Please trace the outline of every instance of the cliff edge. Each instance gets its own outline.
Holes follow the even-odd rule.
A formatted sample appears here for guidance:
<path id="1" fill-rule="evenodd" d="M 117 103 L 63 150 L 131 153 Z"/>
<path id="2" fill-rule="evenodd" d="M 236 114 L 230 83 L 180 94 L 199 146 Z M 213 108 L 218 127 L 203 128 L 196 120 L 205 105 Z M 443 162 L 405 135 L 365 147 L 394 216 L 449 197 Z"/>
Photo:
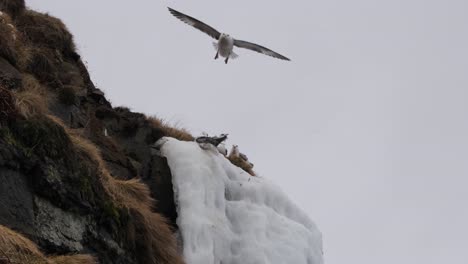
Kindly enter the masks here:
<path id="1" fill-rule="evenodd" d="M 126 108 L 113 108 L 104 95 L 92 82 L 85 66 L 75 48 L 72 35 L 59 19 L 27 9 L 23 0 L 0 0 L 0 182 L 0 263 L 113 263 L 183 263 L 174 238 L 176 216 L 170 171 L 164 158 L 151 155 L 151 144 L 164 136 L 171 136 L 183 140 L 194 140 L 186 131 L 167 126 L 159 119 L 132 112 Z"/>

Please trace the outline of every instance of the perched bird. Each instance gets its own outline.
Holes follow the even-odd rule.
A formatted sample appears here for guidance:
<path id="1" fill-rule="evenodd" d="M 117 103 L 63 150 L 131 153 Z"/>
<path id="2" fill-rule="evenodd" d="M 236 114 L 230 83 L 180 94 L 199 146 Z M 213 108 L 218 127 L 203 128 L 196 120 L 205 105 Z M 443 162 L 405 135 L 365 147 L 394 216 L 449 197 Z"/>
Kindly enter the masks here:
<path id="1" fill-rule="evenodd" d="M 245 171 L 254 176 L 256 175 L 254 171 L 252 170 L 254 166 L 254 164 L 248 161 L 247 156 L 244 154 L 240 153 L 238 145 L 233 145 L 229 154 L 227 157 L 231 162 L 233 164 L 241 168 Z"/>
<path id="2" fill-rule="evenodd" d="M 238 158 L 240 154 L 239 150 L 238 145 L 233 145 L 229 153 L 228 158 Z"/>
<path id="3" fill-rule="evenodd" d="M 170 13 L 183 22 L 194 27 L 207 34 L 218 41 L 214 44 L 217 51 L 214 59 L 218 59 L 219 55 L 225 58 L 225 63 L 228 63 L 229 58 L 234 58 L 238 56 L 233 51 L 234 46 L 241 48 L 245 48 L 267 55 L 280 59 L 289 61 L 290 59 L 265 47 L 249 42 L 235 39 L 228 34 L 221 33 L 212 27 L 194 18 L 177 11 L 171 8 L 168 8 Z"/>
<path id="4" fill-rule="evenodd" d="M 248 158 L 245 154 L 240 152 L 239 149 L 238 145 L 233 145 L 229 154 L 229 157 L 233 157 L 240 158 L 242 161 L 247 162 L 248 162 Z M 251 164 L 250 161 L 249 163 Z M 253 164 L 252 165 L 253 167 Z"/>
<path id="5" fill-rule="evenodd" d="M 222 135 L 218 136 L 211 137 L 207 135 L 202 136 L 195 138 L 195 142 L 197 142 L 200 147 L 201 148 L 205 150 L 218 150 L 218 152 L 222 152 L 219 150 L 223 148 L 219 146 L 227 139 L 228 135 L 226 134 L 220 134 Z"/>
<path id="6" fill-rule="evenodd" d="M 213 145 L 216 147 L 221 143 L 227 139 L 228 135 L 229 134 L 222 134 L 219 136 L 211 137 L 207 136 L 203 136 L 199 137 L 196 138 L 195 141 L 200 144 L 204 144 L 205 143 Z"/>

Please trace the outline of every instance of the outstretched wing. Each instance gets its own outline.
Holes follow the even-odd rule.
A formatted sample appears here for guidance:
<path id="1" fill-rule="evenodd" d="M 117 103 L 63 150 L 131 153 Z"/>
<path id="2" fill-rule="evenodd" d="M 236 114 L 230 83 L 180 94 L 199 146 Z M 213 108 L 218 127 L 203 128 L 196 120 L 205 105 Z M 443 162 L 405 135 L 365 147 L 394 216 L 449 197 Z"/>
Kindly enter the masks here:
<path id="1" fill-rule="evenodd" d="M 249 42 L 240 40 L 234 40 L 234 45 L 238 47 L 243 48 L 249 49 L 263 54 L 274 57 L 280 59 L 290 61 L 290 59 L 265 47 Z"/>
<path id="2" fill-rule="evenodd" d="M 218 40 L 220 36 L 220 32 L 208 25 L 194 18 L 177 11 L 173 9 L 168 7 L 169 12 L 177 18 L 185 23 L 194 27 L 207 34 L 217 40 Z"/>

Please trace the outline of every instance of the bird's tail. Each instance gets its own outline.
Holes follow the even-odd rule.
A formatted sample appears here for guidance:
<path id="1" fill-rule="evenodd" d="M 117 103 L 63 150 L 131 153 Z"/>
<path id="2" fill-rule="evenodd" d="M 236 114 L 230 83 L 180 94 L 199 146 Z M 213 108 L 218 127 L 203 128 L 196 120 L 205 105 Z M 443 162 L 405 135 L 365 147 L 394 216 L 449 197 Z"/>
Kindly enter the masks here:
<path id="1" fill-rule="evenodd" d="M 229 57 L 233 59 L 235 59 L 239 57 L 240 56 L 232 51 Z"/>
<path id="2" fill-rule="evenodd" d="M 231 59 L 235 59 L 239 57 L 240 56 L 232 51 L 229 57 Z M 213 47 L 217 52 L 218 50 L 218 43 L 216 42 L 212 42 Z"/>

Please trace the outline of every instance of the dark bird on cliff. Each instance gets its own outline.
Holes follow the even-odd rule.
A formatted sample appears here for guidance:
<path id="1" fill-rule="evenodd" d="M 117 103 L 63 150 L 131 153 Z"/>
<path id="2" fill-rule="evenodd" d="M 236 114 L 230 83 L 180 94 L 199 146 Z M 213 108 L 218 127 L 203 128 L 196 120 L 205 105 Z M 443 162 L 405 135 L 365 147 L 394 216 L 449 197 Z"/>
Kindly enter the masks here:
<path id="1" fill-rule="evenodd" d="M 228 34 L 224 33 L 221 33 L 212 27 L 194 18 L 177 11 L 171 8 L 168 8 L 170 13 L 180 20 L 187 24 L 192 26 L 201 31 L 207 34 L 216 40 L 217 40 L 217 43 L 213 43 L 217 51 L 214 60 L 221 56 L 225 58 L 226 65 L 230 57 L 231 58 L 235 58 L 238 56 L 233 51 L 234 46 L 241 48 L 245 48 L 270 56 L 283 60 L 289 61 L 290 59 L 265 47 L 249 42 L 241 40 L 235 39 Z"/>
<path id="2" fill-rule="evenodd" d="M 211 137 L 207 136 L 203 136 L 199 137 L 196 138 L 195 141 L 200 144 L 210 144 L 215 146 L 216 147 L 226 140 L 228 136 L 227 134 L 222 134 L 219 136 Z"/>

